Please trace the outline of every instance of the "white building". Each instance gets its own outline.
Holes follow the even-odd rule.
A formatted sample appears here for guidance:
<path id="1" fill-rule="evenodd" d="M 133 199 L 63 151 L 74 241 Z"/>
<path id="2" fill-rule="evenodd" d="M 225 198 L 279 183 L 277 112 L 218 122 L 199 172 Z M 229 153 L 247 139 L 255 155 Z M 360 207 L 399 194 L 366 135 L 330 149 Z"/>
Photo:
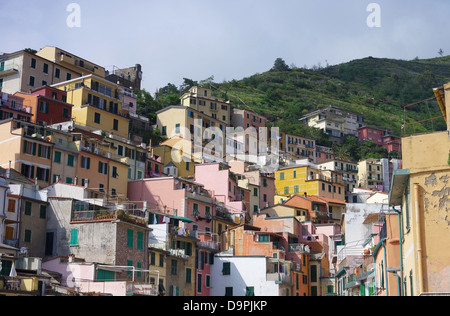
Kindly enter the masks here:
<path id="1" fill-rule="evenodd" d="M 222 253 L 216 255 L 214 259 L 214 265 L 211 266 L 211 296 L 291 296 L 290 263 L 280 259 L 268 258 L 264 256 L 234 256 Z"/>

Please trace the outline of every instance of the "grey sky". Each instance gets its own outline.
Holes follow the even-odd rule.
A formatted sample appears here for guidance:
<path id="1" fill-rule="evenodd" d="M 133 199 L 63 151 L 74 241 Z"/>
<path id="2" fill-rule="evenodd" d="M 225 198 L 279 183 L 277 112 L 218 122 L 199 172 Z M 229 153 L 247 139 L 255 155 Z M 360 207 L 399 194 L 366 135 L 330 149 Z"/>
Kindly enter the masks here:
<path id="1" fill-rule="evenodd" d="M 341 63 L 368 56 L 405 59 L 438 57 L 437 51 L 442 48 L 445 54 L 450 54 L 449 27 L 450 1 L 446 0 L 281 0 L 131 0 L 127 1 L 107 0 L 41 0 L 0 0 L 0 20 L 2 24 L 0 51 L 8 53 L 27 48 L 39 49 L 47 45 L 56 46 L 110 69 L 113 65 L 123 68 L 139 63 L 143 66 L 144 76 L 143 87 L 153 93 L 156 89 L 172 82 L 179 87 L 184 77 L 199 81 L 214 75 L 215 81 L 239 79 L 270 70 L 276 58 L 281 57 L 289 64 L 294 63 L 298 67 Z M 70 13 L 65 10 L 71 2 L 79 3 L 81 10 L 81 28 L 69 28 L 65 21 Z M 366 21 L 370 13 L 365 10 L 370 3 L 378 3 L 381 9 L 381 28 L 368 28 Z"/>

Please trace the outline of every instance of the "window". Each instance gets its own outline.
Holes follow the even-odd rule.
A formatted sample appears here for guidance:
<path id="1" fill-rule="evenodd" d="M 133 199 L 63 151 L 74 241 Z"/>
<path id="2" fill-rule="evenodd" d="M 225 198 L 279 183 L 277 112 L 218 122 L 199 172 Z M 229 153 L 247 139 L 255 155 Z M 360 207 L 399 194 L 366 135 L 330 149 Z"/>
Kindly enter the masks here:
<path id="1" fill-rule="evenodd" d="M 49 69 L 49 65 L 45 63 L 43 65 L 43 72 L 46 74 L 48 74 Z"/>
<path id="2" fill-rule="evenodd" d="M 29 86 L 30 86 L 34 87 L 35 83 L 35 77 L 31 76 L 29 78 Z"/>
<path id="3" fill-rule="evenodd" d="M 112 168 L 112 176 L 113 178 L 117 178 L 118 176 L 117 168 L 118 167 L 114 166 Z"/>
<path id="4" fill-rule="evenodd" d="M 25 215 L 30 216 L 31 216 L 32 207 L 32 203 L 28 201 L 26 201 L 25 204 Z"/>
<path id="5" fill-rule="evenodd" d="M 175 131 L 175 133 L 179 134 L 180 132 L 180 124 L 176 124 Z"/>
<path id="6" fill-rule="evenodd" d="M 55 151 L 54 157 L 54 161 L 55 163 L 59 163 L 60 165 L 61 161 L 61 152 L 57 151 Z"/>
<path id="7" fill-rule="evenodd" d="M 128 229 L 127 232 L 127 248 L 131 249 L 133 248 L 133 244 L 134 232 L 132 229 Z"/>
<path id="8" fill-rule="evenodd" d="M 117 119 L 114 119 L 113 122 L 113 130 L 118 131 L 119 127 L 118 128 L 119 124 L 119 123 Z"/>
<path id="9" fill-rule="evenodd" d="M 48 102 L 40 101 L 39 104 L 39 112 L 47 114 L 49 113 L 49 104 Z"/>
<path id="10" fill-rule="evenodd" d="M 56 68 L 55 69 L 55 76 L 56 78 L 60 78 L 60 69 Z"/>
<path id="11" fill-rule="evenodd" d="M 225 296 L 233 296 L 233 287 L 226 287 L 225 290 Z"/>
<path id="12" fill-rule="evenodd" d="M 69 117 L 69 109 L 65 108 L 63 108 L 63 115 L 62 113 L 63 118 L 68 119 Z"/>
<path id="13" fill-rule="evenodd" d="M 71 80 L 72 76 L 70 73 L 67 73 L 66 79 L 67 81 Z"/>
<path id="14" fill-rule="evenodd" d="M 41 205 L 40 208 L 40 219 L 46 219 L 46 212 L 47 208 L 46 205 Z"/>
<path id="15" fill-rule="evenodd" d="M 177 261 L 175 260 L 171 260 L 171 275 L 177 275 Z"/>
<path id="16" fill-rule="evenodd" d="M 229 262 L 225 262 L 223 263 L 223 267 L 222 274 L 225 275 L 230 275 L 231 273 L 231 263 Z"/>
<path id="17" fill-rule="evenodd" d="M 285 187 L 284 190 L 284 194 L 287 194 L 285 195 L 289 194 L 289 187 Z"/>
<path id="18" fill-rule="evenodd" d="M 94 123 L 99 124 L 100 124 L 101 117 L 100 113 L 97 113 L 97 111 L 94 115 Z"/>
<path id="19" fill-rule="evenodd" d="M 202 293 L 202 274 L 198 274 L 197 277 L 197 293 Z"/>
<path id="20" fill-rule="evenodd" d="M 193 215 L 194 217 L 198 217 L 200 215 L 199 213 L 199 209 L 198 204 L 194 203 L 193 206 Z"/>
<path id="21" fill-rule="evenodd" d="M 25 230 L 24 242 L 26 242 L 30 243 L 31 241 L 31 231 L 29 230 Z"/>
<path id="22" fill-rule="evenodd" d="M 74 165 L 74 156 L 69 154 L 68 156 L 68 160 L 67 165 L 73 167 Z"/>
<path id="23" fill-rule="evenodd" d="M 37 62 L 36 59 L 32 58 L 31 61 L 30 67 L 34 69 L 36 69 Z"/>
<path id="24" fill-rule="evenodd" d="M 143 250 L 144 246 L 143 248 L 143 232 L 138 232 L 137 235 L 137 249 L 139 250 Z"/>
<path id="25" fill-rule="evenodd" d="M 294 188 L 294 193 L 299 193 L 299 185 L 295 185 Z"/>
<path id="26" fill-rule="evenodd" d="M 133 275 L 133 271 L 131 269 L 127 269 L 127 276 L 130 277 Z M 133 261 L 131 260 L 127 260 L 127 266 L 129 267 L 133 267 Z"/>
<path id="27" fill-rule="evenodd" d="M 98 172 L 101 174 L 105 174 L 106 176 L 107 172 L 107 163 L 105 163 L 101 161 L 99 161 L 98 168 Z"/>
<path id="28" fill-rule="evenodd" d="M 73 229 L 71 230 L 70 241 L 70 246 L 74 246 L 78 245 L 78 229 Z"/>
<path id="29" fill-rule="evenodd" d="M 310 280 L 312 282 L 317 282 L 317 266 L 315 265 L 311 265 L 310 268 L 310 275 L 311 273 Z"/>
<path id="30" fill-rule="evenodd" d="M 284 180 L 284 172 L 281 172 L 280 175 L 280 180 Z"/>
<path id="31" fill-rule="evenodd" d="M 297 176 L 297 172 L 295 169 L 293 172 L 293 178 L 295 179 Z"/>
<path id="32" fill-rule="evenodd" d="M 47 158 L 45 159 L 50 159 L 50 150 L 51 148 L 47 146 L 44 146 L 40 144 L 38 146 L 38 157 Z"/>
<path id="33" fill-rule="evenodd" d="M 152 252 L 150 254 L 150 265 L 155 265 L 156 263 L 155 264 L 156 260 L 156 253 Z"/>
<path id="34" fill-rule="evenodd" d="M 246 287 L 246 292 L 245 296 L 255 296 L 254 291 L 254 287 Z"/>
<path id="35" fill-rule="evenodd" d="M 90 168 L 90 160 L 92 160 L 88 157 L 82 156 L 81 159 L 81 168 L 84 169 L 85 169 L 89 170 Z"/>
<path id="36" fill-rule="evenodd" d="M 30 155 L 36 155 L 36 143 L 32 143 L 27 141 L 24 141 L 24 143 L 23 152 Z"/>
<path id="37" fill-rule="evenodd" d="M 189 284 L 191 283 L 192 277 L 192 270 L 190 268 L 186 268 L 186 283 Z"/>

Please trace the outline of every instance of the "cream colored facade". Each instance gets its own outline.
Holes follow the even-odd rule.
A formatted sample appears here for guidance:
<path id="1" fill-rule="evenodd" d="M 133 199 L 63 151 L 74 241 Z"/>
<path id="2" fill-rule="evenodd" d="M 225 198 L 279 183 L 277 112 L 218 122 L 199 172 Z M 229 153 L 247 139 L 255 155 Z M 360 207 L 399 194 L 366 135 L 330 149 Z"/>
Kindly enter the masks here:
<path id="1" fill-rule="evenodd" d="M 85 59 L 79 57 L 69 52 L 63 50 L 56 47 L 46 46 L 36 53 L 36 55 L 46 59 L 53 62 L 57 65 L 63 66 L 75 72 L 85 75 L 92 74 L 100 77 L 105 78 L 105 68 L 95 64 Z"/>
<path id="2" fill-rule="evenodd" d="M 378 159 L 366 159 L 358 163 L 358 187 L 363 188 L 369 189 L 378 187 L 383 185 L 383 167 L 381 161 Z"/>
<path id="3" fill-rule="evenodd" d="M 213 118 L 213 119 L 221 121 L 225 126 L 230 126 L 231 122 L 231 105 L 229 101 L 222 100 L 212 96 L 212 90 L 204 87 L 194 86 L 186 93 L 181 97 L 181 105 L 192 108 Z"/>
<path id="4" fill-rule="evenodd" d="M 181 106 L 171 106 L 157 112 L 157 128 L 160 130 L 163 137 L 172 138 L 180 137 L 190 141 L 191 153 L 193 152 L 195 136 L 201 138 L 202 142 L 198 146 L 203 147 L 207 145 L 211 150 L 216 149 L 212 146 L 213 144 L 212 135 L 217 131 L 219 135 L 216 139 L 218 144 L 220 145 L 221 153 L 218 149 L 217 153 L 218 157 L 222 158 L 225 156 L 226 142 L 226 125 L 221 121 L 213 118 L 204 113 L 198 111 L 192 108 Z M 198 152 L 200 149 L 194 151 Z M 202 159 L 195 159 L 200 161 Z"/>
<path id="5" fill-rule="evenodd" d="M 0 56 L 0 87 L 4 93 L 13 94 L 17 92 L 29 92 L 45 85 L 50 85 L 81 76 L 81 73 L 74 69 L 67 68 L 62 65 L 58 65 L 42 57 L 26 51 L 20 51 L 10 54 Z"/>
<path id="6" fill-rule="evenodd" d="M 122 112 L 122 103 L 119 98 L 119 92 L 120 88 L 114 83 L 93 75 L 88 75 L 60 83 L 52 86 L 62 90 L 67 91 L 67 103 L 73 104 L 72 117 L 76 124 L 84 127 L 93 132 L 101 130 L 108 134 L 113 134 L 128 139 L 129 125 L 129 121 Z"/>
<path id="7" fill-rule="evenodd" d="M 342 176 L 345 186 L 346 194 L 351 193 L 353 189 L 357 187 L 358 171 L 358 163 L 349 161 L 337 160 L 332 160 L 318 164 L 319 168 L 329 170 L 336 171 L 343 175 Z"/>
<path id="8" fill-rule="evenodd" d="M 448 215 L 450 208 L 450 191 L 449 187 L 450 173 L 450 139 L 448 131 L 425 134 L 415 135 L 402 138 L 403 169 L 397 170 L 394 174 L 389 201 L 391 206 L 395 206 L 401 212 L 402 218 L 402 243 L 403 293 L 408 296 L 426 295 L 430 293 L 450 293 L 450 245 L 447 241 L 449 234 L 449 226 Z M 450 130 L 450 83 L 436 90 L 440 106 L 447 123 L 448 130 Z"/>
<path id="9" fill-rule="evenodd" d="M 345 135 L 351 135 L 358 136 L 358 131 L 364 121 L 364 117 L 362 114 L 348 111 L 335 107 L 331 105 L 308 114 L 301 118 L 300 121 L 309 126 L 319 128 L 323 130 L 332 137 L 339 138 L 343 137 Z"/>

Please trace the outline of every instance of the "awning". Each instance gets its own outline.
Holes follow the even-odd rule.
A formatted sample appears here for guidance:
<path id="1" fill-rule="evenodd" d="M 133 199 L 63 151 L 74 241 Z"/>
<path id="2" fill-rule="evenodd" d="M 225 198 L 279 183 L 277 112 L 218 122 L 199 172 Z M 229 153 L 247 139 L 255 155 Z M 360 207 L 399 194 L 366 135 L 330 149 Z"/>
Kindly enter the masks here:
<path id="1" fill-rule="evenodd" d="M 172 216 L 169 216 L 169 217 L 173 217 L 172 218 L 180 220 L 186 223 L 192 223 L 195 221 L 185 217 Z"/>
<path id="2" fill-rule="evenodd" d="M 395 171 L 392 178 L 390 191 L 389 198 L 389 206 L 401 206 L 403 201 L 403 196 L 407 185 L 409 181 L 410 173 L 410 169 L 400 169 Z"/>

